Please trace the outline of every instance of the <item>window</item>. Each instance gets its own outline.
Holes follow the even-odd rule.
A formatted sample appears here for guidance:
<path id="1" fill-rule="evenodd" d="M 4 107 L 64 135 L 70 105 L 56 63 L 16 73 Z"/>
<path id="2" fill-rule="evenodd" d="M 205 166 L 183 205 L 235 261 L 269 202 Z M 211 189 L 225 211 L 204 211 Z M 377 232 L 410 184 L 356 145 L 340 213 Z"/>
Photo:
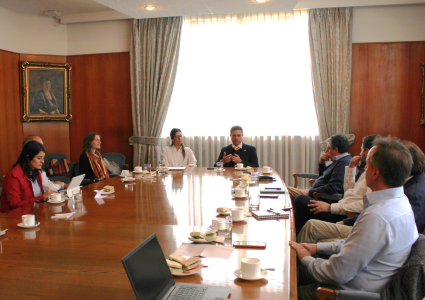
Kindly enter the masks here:
<path id="1" fill-rule="evenodd" d="M 183 24 L 181 44 L 175 84 L 167 116 L 163 130 L 163 136 L 167 136 L 173 127 L 181 128 L 185 136 L 214 136 L 227 135 L 231 126 L 236 125 L 242 126 L 245 134 L 253 136 L 277 136 L 290 135 L 313 136 L 319 135 L 313 97 L 310 64 L 310 55 L 308 35 L 308 16 L 306 11 L 290 11 L 292 12 L 258 13 L 186 17 Z"/>

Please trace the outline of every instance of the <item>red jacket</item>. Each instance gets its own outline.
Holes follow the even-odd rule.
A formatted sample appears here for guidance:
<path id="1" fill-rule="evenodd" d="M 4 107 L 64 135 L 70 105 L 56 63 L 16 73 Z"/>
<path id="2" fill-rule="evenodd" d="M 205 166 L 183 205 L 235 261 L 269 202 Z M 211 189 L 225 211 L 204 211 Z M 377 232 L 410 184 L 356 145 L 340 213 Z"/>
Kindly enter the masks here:
<path id="1" fill-rule="evenodd" d="M 34 198 L 34 194 L 31 182 L 27 175 L 25 175 L 20 165 L 19 164 L 14 167 L 8 172 L 3 181 L 3 188 L 0 199 L 1 199 L 1 207 L 0 211 L 5 212 L 33 203 L 37 200 L 43 199 L 44 189 L 43 189 L 41 172 L 38 176 L 37 180 L 41 189 L 42 195 Z"/>

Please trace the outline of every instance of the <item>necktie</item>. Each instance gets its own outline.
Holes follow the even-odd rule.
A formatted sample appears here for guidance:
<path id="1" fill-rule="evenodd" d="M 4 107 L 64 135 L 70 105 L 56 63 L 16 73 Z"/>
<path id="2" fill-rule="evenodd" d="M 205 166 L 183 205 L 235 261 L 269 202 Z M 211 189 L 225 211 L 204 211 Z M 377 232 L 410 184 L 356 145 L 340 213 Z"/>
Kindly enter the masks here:
<path id="1" fill-rule="evenodd" d="M 236 151 L 240 148 L 236 146 L 234 148 L 235 152 Z"/>

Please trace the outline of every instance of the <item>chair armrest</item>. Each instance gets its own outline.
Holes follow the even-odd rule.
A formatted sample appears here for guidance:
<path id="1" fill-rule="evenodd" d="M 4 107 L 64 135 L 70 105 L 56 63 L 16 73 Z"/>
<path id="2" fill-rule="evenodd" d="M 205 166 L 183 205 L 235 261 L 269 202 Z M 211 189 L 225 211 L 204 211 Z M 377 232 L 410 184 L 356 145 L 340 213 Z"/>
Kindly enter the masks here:
<path id="1" fill-rule="evenodd" d="M 320 288 L 320 287 L 316 290 L 315 294 L 318 299 L 321 300 L 329 299 L 332 300 L 336 299 L 341 300 L 380 300 L 382 296 L 378 293 L 367 292 L 361 291 L 336 290 L 335 290 L 324 288 Z"/>
<path id="2" fill-rule="evenodd" d="M 297 178 L 304 178 L 317 179 L 319 178 L 319 174 L 307 173 L 294 173 L 293 175 L 295 182 L 294 187 L 297 188 L 298 182 Z M 310 184 L 312 184 L 314 183 L 314 180 L 313 183 L 312 183 L 310 179 Z"/>
<path id="3" fill-rule="evenodd" d="M 311 186 L 315 183 L 316 179 L 309 179 L 310 186 Z"/>
<path id="4" fill-rule="evenodd" d="M 332 195 L 324 193 L 315 192 L 313 195 L 313 196 L 315 199 L 316 200 L 325 200 L 325 202 L 334 202 L 334 203 L 339 201 L 343 196 L 342 194 L 334 194 Z"/>

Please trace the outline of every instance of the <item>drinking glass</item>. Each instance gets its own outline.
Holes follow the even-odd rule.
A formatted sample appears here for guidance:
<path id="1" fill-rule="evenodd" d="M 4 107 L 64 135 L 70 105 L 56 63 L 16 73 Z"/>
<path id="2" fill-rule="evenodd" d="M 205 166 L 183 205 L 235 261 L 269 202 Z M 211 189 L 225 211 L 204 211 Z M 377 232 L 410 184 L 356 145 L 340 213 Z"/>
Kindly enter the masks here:
<path id="1" fill-rule="evenodd" d="M 148 171 L 148 173 L 151 169 L 151 164 L 144 164 L 143 166 L 143 170 L 146 171 Z"/>
<path id="2" fill-rule="evenodd" d="M 218 171 L 223 171 L 223 167 L 224 163 L 222 162 L 218 162 L 217 161 L 215 170 Z"/>
<path id="3" fill-rule="evenodd" d="M 257 181 L 259 177 L 259 172 L 251 172 L 251 181 Z"/>
<path id="4" fill-rule="evenodd" d="M 165 173 L 165 160 L 161 160 L 159 161 L 158 170 L 158 175 L 164 175 Z"/>
<path id="5" fill-rule="evenodd" d="M 226 219 L 221 219 L 219 220 L 218 221 L 218 235 L 220 236 L 224 236 L 225 238 L 229 238 L 231 235 L 232 223 L 230 220 Z"/>

